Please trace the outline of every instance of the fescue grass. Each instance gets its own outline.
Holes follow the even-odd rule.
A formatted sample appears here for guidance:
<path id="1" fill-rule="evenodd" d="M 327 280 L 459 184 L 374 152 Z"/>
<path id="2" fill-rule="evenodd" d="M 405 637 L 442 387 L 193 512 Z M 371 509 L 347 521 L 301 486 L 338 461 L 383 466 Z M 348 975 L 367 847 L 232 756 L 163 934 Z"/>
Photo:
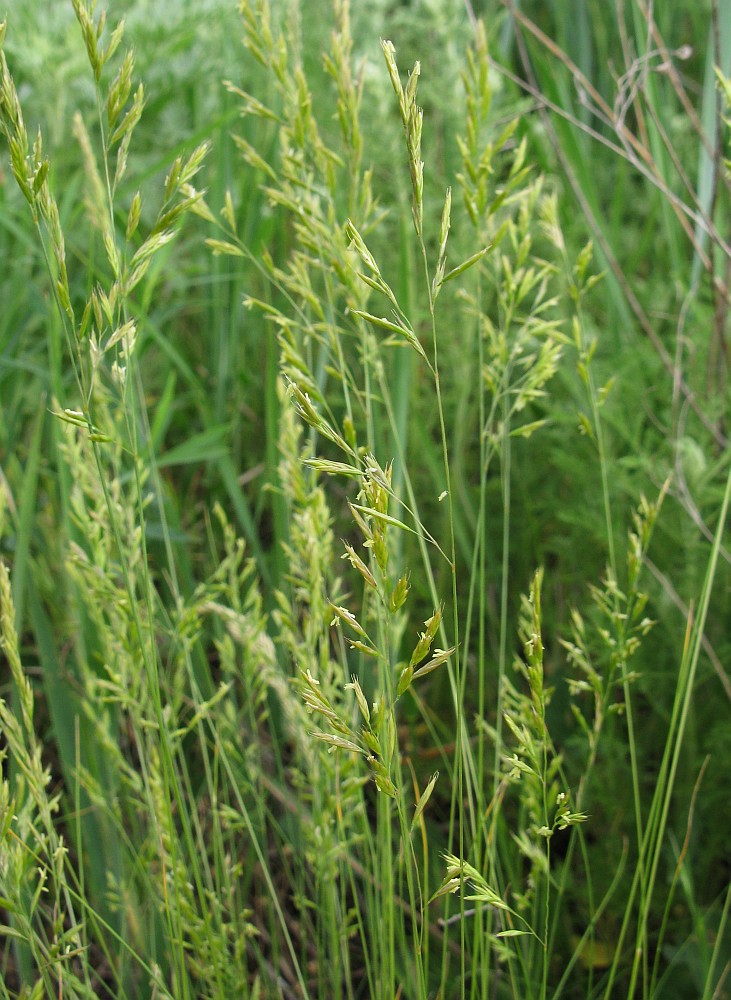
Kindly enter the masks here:
<path id="1" fill-rule="evenodd" d="M 83 0 L 55 8 L 52 46 L 31 3 L 2 26 L 0 248 L 5 262 L 0 330 L 0 617 L 2 644 L 0 831 L 0 997 L 418 998 L 725 997 L 730 992 L 727 764 L 729 760 L 728 343 L 728 131 L 731 36 L 717 6 L 670 12 L 639 0 L 618 10 L 598 3 L 350 5 L 346 1 L 188 5 L 129 4 L 126 25 Z"/>

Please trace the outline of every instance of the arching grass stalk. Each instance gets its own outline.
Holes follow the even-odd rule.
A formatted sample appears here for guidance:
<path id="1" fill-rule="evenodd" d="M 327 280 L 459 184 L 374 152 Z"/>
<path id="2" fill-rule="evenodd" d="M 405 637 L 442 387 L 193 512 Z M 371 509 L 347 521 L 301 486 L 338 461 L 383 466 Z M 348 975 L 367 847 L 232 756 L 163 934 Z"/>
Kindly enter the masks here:
<path id="1" fill-rule="evenodd" d="M 434 382 L 445 488 L 440 499 L 448 499 L 450 569 L 456 646 L 460 648 L 455 533 L 455 501 L 440 376 L 437 298 L 445 282 L 478 264 L 506 236 L 509 248 L 494 265 L 498 319 L 494 325 L 484 312 L 481 299 L 464 295 L 477 319 L 480 355 L 483 360 L 483 335 L 488 335 L 489 353 L 479 366 L 480 434 L 482 508 L 484 520 L 484 480 L 490 455 L 501 454 L 503 469 L 503 561 L 501 615 L 501 677 L 505 674 L 511 493 L 511 437 L 516 433 L 528 437 L 542 424 L 541 420 L 515 428 L 513 418 L 528 402 L 543 395 L 543 387 L 555 372 L 561 352 L 562 339 L 553 320 L 544 315 L 555 303 L 546 296 L 551 269 L 545 262 L 531 259 L 533 213 L 541 203 L 541 183 L 529 184 L 524 163 L 525 147 L 522 143 L 514 154 L 506 182 L 495 191 L 490 191 L 491 157 L 507 142 L 516 124 L 513 120 L 494 141 L 479 149 L 480 127 L 490 108 L 485 39 L 478 29 L 475 53 L 470 52 L 469 73 L 465 75 L 470 121 L 466 139 L 461 144 L 466 169 L 460 180 L 469 213 L 480 237 L 493 237 L 490 244 L 447 273 L 446 254 L 451 215 L 451 191 L 447 191 L 441 221 L 437 262 L 432 276 L 423 231 L 423 164 L 421 160 L 422 113 L 415 100 L 420 67 L 417 62 L 404 87 L 401 83 L 392 43 L 382 42 L 404 129 L 412 187 L 412 219 L 420 250 L 432 336 L 431 357 L 424 358 Z M 479 850 L 478 837 L 483 824 L 482 783 L 475 780 L 463 713 L 466 677 L 462 652 L 455 660 L 456 772 L 450 808 L 450 839 L 454 836 L 454 822 L 459 822 L 459 857 L 464 858 L 467 850 L 466 831 L 472 830 L 472 842 Z M 466 934 L 464 896 L 460 893 L 460 921 L 463 990 L 465 981 Z M 547 983 L 547 948 L 548 912 L 544 912 L 542 988 Z M 503 752 L 500 734 L 496 740 L 496 784 Z M 484 582 L 484 528 L 482 524 L 482 555 L 477 554 Z M 485 405 L 485 387 L 493 391 L 489 414 Z M 504 208 L 505 216 L 499 220 L 497 213 Z M 467 815 L 464 802 L 472 804 Z"/>
<path id="2" fill-rule="evenodd" d="M 136 328 L 123 314 L 123 299 L 142 278 L 154 253 L 173 235 L 172 231 L 153 233 L 128 266 L 122 261 L 116 244 L 111 185 L 106 188 L 111 203 L 104 208 L 104 191 L 100 181 L 93 187 L 98 222 L 103 233 L 107 259 L 116 282 L 107 295 L 100 288 L 92 292 L 79 322 L 72 305 L 66 266 L 65 243 L 60 223 L 58 208 L 48 182 L 49 162 L 43 158 L 40 131 L 36 140 L 32 160 L 28 155 L 28 142 L 19 101 L 2 54 L 3 129 L 10 143 L 13 173 L 30 206 L 51 281 L 81 402 L 82 410 L 66 409 L 56 416 L 88 433 L 99 481 L 103 491 L 135 629 L 160 732 L 168 804 L 172 803 L 174 782 L 172 762 L 165 736 L 153 636 L 151 631 L 149 647 L 138 607 L 134 575 L 130 568 L 126 547 L 122 542 L 110 494 L 101 448 L 113 439 L 113 430 L 99 425 L 96 410 L 95 376 L 103 351 L 118 352 L 131 365 Z M 113 143 L 119 146 L 115 182 L 124 175 L 128 145 L 142 111 L 142 89 L 138 89 L 132 105 L 120 122 L 119 118 L 131 90 L 132 56 L 129 52 L 104 102 L 105 114 L 101 110 L 103 99 L 98 86 L 105 64 L 112 58 L 122 38 L 122 24 L 118 26 L 105 47 L 100 40 L 104 22 L 94 23 L 92 11 L 80 0 L 73 2 L 97 86 L 96 91 L 103 136 L 107 134 L 104 117 L 111 135 L 105 147 L 105 162 Z M 133 204 L 128 221 L 128 239 L 133 233 L 139 220 L 139 203 Z M 172 951 L 179 964 L 179 981 L 184 990 L 183 957 L 179 947 Z M 169 923 L 170 940 L 182 942 L 182 928 Z M 145 596 L 149 622 L 153 621 L 148 580 Z M 133 447 L 134 475 L 139 473 L 137 454 Z M 175 906 L 166 912 L 169 922 L 179 910 Z M 92 155 L 81 141 L 87 164 Z M 124 383 L 124 368 L 116 367 Z M 174 185 L 169 194 L 178 191 Z"/>
<path id="3" fill-rule="evenodd" d="M 364 755 L 378 787 L 375 829 L 366 832 L 369 869 L 379 873 L 361 926 L 370 932 L 363 944 L 380 993 L 392 994 L 404 953 L 402 924 L 394 898 L 401 891 L 393 858 L 403 858 L 411 919 L 424 925 L 424 907 L 405 806 L 395 724 L 396 702 L 409 684 L 418 662 L 411 664 L 396 688 L 393 614 L 399 611 L 408 591 L 407 576 L 394 583 L 387 570 L 389 556 L 396 547 L 386 542 L 399 522 L 387 511 L 393 496 L 390 464 L 382 469 L 377 460 L 378 415 L 373 404 L 375 383 L 383 378 L 383 366 L 371 325 L 402 333 L 409 323 L 400 313 L 401 326 L 365 312 L 370 282 L 399 308 L 356 226 L 372 224 L 368 173 L 361 175 L 357 115 L 359 96 L 349 66 L 348 4 L 336 4 L 338 26 L 325 66 L 336 81 L 343 146 L 350 169 L 347 203 L 359 216 L 342 227 L 333 225 L 342 192 L 333 168 L 341 156 L 324 145 L 311 112 L 303 69 L 281 59 L 283 40 L 274 34 L 267 4 L 243 7 L 249 49 L 273 72 L 282 110 L 276 114 L 284 168 L 264 163 L 246 143 L 239 143 L 248 161 L 267 174 L 269 196 L 291 213 L 298 241 L 286 270 L 265 260 L 266 277 L 285 297 L 287 313 L 251 299 L 280 325 L 281 369 L 288 384 L 288 401 L 309 433 L 310 447 L 304 454 L 307 477 L 325 505 L 325 493 L 313 483 L 324 473 L 359 481 L 360 492 L 351 510 L 368 552 L 367 563 L 348 542 L 345 555 L 365 583 L 360 607 L 355 613 L 337 602 L 329 581 L 330 618 L 343 626 L 339 645 L 346 689 L 354 691 L 356 703 L 351 711 L 332 673 L 327 630 L 317 638 L 321 655 L 309 662 L 297 648 L 294 657 L 302 677 L 302 695 L 308 710 L 327 724 L 314 735 L 333 748 Z M 348 657 L 364 661 L 364 685 L 370 694 L 375 684 L 366 665 L 376 659 L 376 699 L 371 709 L 355 676 L 347 683 L 352 666 Z M 209 240 L 214 252 L 246 255 L 236 235 L 233 211 L 226 211 L 231 240 Z M 344 356 L 343 313 L 352 323 L 360 351 L 360 367 Z M 421 994 L 426 990 L 420 935 L 416 927 L 412 935 L 414 976 Z M 330 379 L 326 388 L 342 390 L 345 414 L 342 418 L 326 398 L 325 371 Z M 344 461 L 334 462 L 318 456 L 326 440 L 341 450 Z M 237 90 L 251 114 L 274 115 L 247 94 Z M 292 517 L 301 517 L 306 499 L 302 490 L 294 498 Z M 349 249 L 355 250 L 366 269 L 361 274 Z M 394 817 L 400 830 L 400 851 L 394 840 Z M 310 601 L 318 591 L 318 582 L 309 581 Z M 295 456 L 289 454 L 287 477 L 300 475 L 289 465 Z M 308 612 L 313 621 L 320 620 L 313 603 Z M 322 271 L 322 260 L 335 261 L 334 267 Z M 441 621 L 441 613 L 433 619 L 435 630 Z M 352 629 L 358 639 L 345 639 Z M 316 350 L 318 370 L 312 370 Z M 360 731 L 353 726 L 360 715 Z M 364 432 L 365 446 L 357 439 Z M 302 553 L 312 563 L 312 553 Z"/>
<path id="4" fill-rule="evenodd" d="M 49 164 L 43 158 L 40 134 L 31 157 L 17 96 L 2 55 L 2 128 L 9 140 L 14 175 L 31 209 L 51 277 L 82 409 L 65 408 L 57 416 L 87 436 L 126 595 L 131 642 L 140 655 L 158 739 L 157 750 L 145 759 L 142 720 L 133 716 L 144 784 L 149 800 L 149 817 L 158 827 L 156 850 L 161 851 L 161 894 L 175 994 L 185 997 L 193 994 L 186 943 L 193 932 L 184 917 L 194 891 L 201 902 L 215 890 L 207 854 L 198 850 L 203 831 L 191 809 L 194 795 L 178 738 L 164 714 L 156 637 L 157 604 L 147 552 L 143 470 L 137 424 L 147 425 L 140 373 L 135 361 L 136 323 L 130 317 L 129 296 L 143 280 L 155 255 L 174 238 L 179 221 L 190 211 L 211 218 L 192 182 L 207 152 L 206 143 L 174 162 L 166 180 L 163 204 L 150 234 L 141 240 L 138 234 L 142 203 L 139 193 L 134 195 L 127 217 L 124 243 L 119 242 L 116 223 L 116 191 L 125 174 L 130 141 L 145 102 L 141 85 L 129 102 L 134 61 L 128 51 L 105 95 L 99 86 L 106 63 L 112 59 L 122 39 L 123 25 L 119 24 L 103 45 L 104 15 L 95 20 L 92 7 L 78 0 L 73 3 L 94 75 L 98 116 L 103 145 L 104 183 L 100 179 L 88 137 L 80 119 L 76 127 L 89 183 L 91 221 L 101 233 L 112 280 L 107 289 L 97 284 L 86 301 L 80 320 L 75 311 L 66 270 L 65 246 L 57 205 L 48 185 Z M 141 558 L 133 563 L 134 539 L 122 537 L 114 491 L 124 478 L 121 462 L 129 454 Z M 179 599 L 174 563 L 158 480 L 157 489 L 173 594 Z M 111 413 L 100 375 L 106 369 L 119 393 L 120 406 Z M 213 915 L 205 904 L 196 915 L 207 941 L 214 940 Z M 280 908 L 281 927 L 305 996 L 306 989 Z M 187 652 L 185 658 L 196 704 L 202 702 Z M 123 419 L 126 426 L 127 443 L 117 440 Z M 180 823 L 184 847 L 179 843 L 176 825 Z M 205 750 L 206 738 L 198 725 L 201 745 Z M 116 153 L 116 166 L 112 177 L 111 160 Z M 210 974 L 219 977 L 219 965 Z"/>
<path id="5" fill-rule="evenodd" d="M 441 442 L 444 479 L 444 491 L 439 498 L 448 500 L 449 545 L 454 653 L 456 741 L 455 781 L 452 786 L 449 840 L 454 843 L 454 823 L 458 823 L 458 855 L 463 859 L 465 850 L 464 781 L 463 751 L 464 729 L 460 648 L 460 628 L 458 603 L 454 522 L 455 514 L 450 469 L 450 463 L 439 370 L 439 345 L 435 305 L 437 296 L 445 278 L 447 244 L 451 218 L 451 191 L 447 190 L 439 234 L 439 257 L 432 277 L 423 234 L 424 209 L 423 200 L 423 178 L 424 164 L 421 158 L 423 112 L 416 102 L 420 64 L 416 63 L 404 88 L 401 82 L 394 46 L 390 41 L 382 41 L 382 46 L 392 84 L 399 103 L 399 110 L 405 135 L 412 186 L 412 218 L 421 254 L 432 336 L 432 358 L 426 360 L 434 383 Z M 461 977 L 463 998 L 465 996 L 466 926 L 464 920 L 464 895 L 460 892 Z"/>
<path id="6" fill-rule="evenodd" d="M 666 742 L 642 844 L 640 848 L 642 860 L 649 864 L 646 883 L 642 881 L 633 963 L 628 990 L 628 1000 L 634 996 L 641 967 L 644 971 L 647 961 L 647 929 L 649 912 L 663 850 L 664 840 L 683 744 L 711 597 L 715 583 L 720 549 L 727 526 L 727 518 L 731 496 L 731 470 L 727 478 L 696 617 L 688 622 L 689 631 L 682 657 Z M 634 880 L 617 947 L 617 956 L 613 964 L 605 995 L 608 1000 L 616 974 L 621 944 L 627 932 L 632 903 L 643 868 L 638 863 L 638 871 Z"/>
<path id="7" fill-rule="evenodd" d="M 588 242 L 572 268 L 568 262 L 564 241 L 560 238 L 558 245 L 563 257 L 565 272 L 576 310 L 573 322 L 573 337 L 577 355 L 577 370 L 585 389 L 591 417 L 582 416 L 582 427 L 596 446 L 601 482 L 603 507 L 608 554 L 607 586 L 614 611 L 617 633 L 617 658 L 620 668 L 627 724 L 626 723 L 631 769 L 636 840 L 639 852 L 638 862 L 641 908 L 644 908 L 645 892 L 644 853 L 641 846 L 644 838 L 640 782 L 640 764 L 637 747 L 630 678 L 627 666 L 629 657 L 626 648 L 627 637 L 621 612 L 618 568 L 614 539 L 613 518 L 609 486 L 609 465 L 601 409 L 612 388 L 611 378 L 600 390 L 596 387 L 592 363 L 597 340 L 587 341 L 582 306 L 582 300 L 587 291 L 601 278 L 597 275 L 590 275 L 588 270 L 592 257 L 592 245 Z M 545 222 L 549 230 L 559 232 L 555 217 L 548 217 Z"/>

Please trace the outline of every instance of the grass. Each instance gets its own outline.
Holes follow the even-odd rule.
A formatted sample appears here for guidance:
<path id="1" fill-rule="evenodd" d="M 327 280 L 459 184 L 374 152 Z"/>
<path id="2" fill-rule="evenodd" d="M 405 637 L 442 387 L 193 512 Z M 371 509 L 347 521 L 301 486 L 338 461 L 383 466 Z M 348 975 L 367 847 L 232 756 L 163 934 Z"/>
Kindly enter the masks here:
<path id="1" fill-rule="evenodd" d="M 654 998 L 727 996 L 730 965 L 726 774 L 729 756 L 727 375 L 729 39 L 720 13 L 689 4 L 678 21 L 640 1 L 619 13 L 598 4 L 389 4 L 218 2 L 173 16 L 154 3 L 130 4 L 126 25 L 76 0 L 55 11 L 53 47 L 30 3 L 2 28 L 0 123 L 7 153 L 0 177 L 0 239 L 5 269 L 0 327 L 0 599 L 2 643 L 0 873 L 2 997 Z"/>

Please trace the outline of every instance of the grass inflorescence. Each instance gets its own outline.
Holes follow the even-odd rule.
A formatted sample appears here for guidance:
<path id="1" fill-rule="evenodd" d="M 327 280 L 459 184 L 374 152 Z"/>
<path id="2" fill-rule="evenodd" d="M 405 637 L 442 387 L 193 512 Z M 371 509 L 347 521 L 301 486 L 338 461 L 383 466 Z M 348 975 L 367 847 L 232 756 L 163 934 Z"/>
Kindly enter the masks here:
<path id="1" fill-rule="evenodd" d="M 0 28 L 0 245 L 6 263 L 0 331 L 0 760 L 0 996 L 227 998 L 721 998 L 729 994 L 728 728 L 728 390 L 730 38 L 717 7 L 686 10 L 682 40 L 669 14 L 639 0 L 627 11 L 588 4 L 416 3 L 409 13 L 386 3 L 210 1 L 199 33 L 186 19 L 130 2 L 127 23 L 86 0 L 72 0 L 54 27 L 66 61 L 40 43 L 34 3 Z"/>

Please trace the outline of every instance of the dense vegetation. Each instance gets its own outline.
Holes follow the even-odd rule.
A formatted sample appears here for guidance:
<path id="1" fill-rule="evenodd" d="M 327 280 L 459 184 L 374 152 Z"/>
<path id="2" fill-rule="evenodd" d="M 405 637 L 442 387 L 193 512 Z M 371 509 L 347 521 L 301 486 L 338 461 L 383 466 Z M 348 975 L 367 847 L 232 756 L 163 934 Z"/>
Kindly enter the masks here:
<path id="1" fill-rule="evenodd" d="M 219 998 L 715 998 L 731 996 L 728 762 L 731 758 L 728 506 L 731 484 L 728 414 L 730 282 L 728 124 L 731 24 L 714 2 L 368 0 L 269 0 L 111 3 L 107 18 L 88 0 L 17 5 L 0 32 L 0 251 L 3 263 L 0 321 L 0 912 L 0 997 Z"/>

